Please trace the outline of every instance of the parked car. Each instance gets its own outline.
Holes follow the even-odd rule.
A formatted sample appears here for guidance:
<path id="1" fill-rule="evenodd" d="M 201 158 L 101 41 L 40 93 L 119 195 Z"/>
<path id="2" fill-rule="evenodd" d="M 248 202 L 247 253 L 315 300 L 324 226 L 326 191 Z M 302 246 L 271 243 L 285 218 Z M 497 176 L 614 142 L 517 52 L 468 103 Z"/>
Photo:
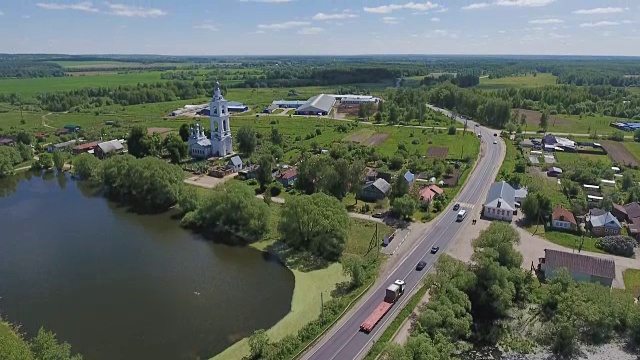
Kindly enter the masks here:
<path id="1" fill-rule="evenodd" d="M 494 139 L 493 144 L 497 144 L 497 140 L 496 142 Z"/>
<path id="2" fill-rule="evenodd" d="M 432 254 L 436 254 L 439 250 L 439 247 L 435 247 L 435 246 L 431 248 L 431 252 Z"/>
<path id="3" fill-rule="evenodd" d="M 460 206 L 460 205 L 461 204 L 457 203 L 453 206 L 453 210 L 455 211 L 459 210 Z"/>
<path id="4" fill-rule="evenodd" d="M 416 267 L 416 270 L 419 271 L 423 270 L 426 266 L 426 262 L 424 261 L 419 261 Z"/>
<path id="5" fill-rule="evenodd" d="M 494 133 L 493 136 L 497 136 L 497 133 Z"/>
<path id="6" fill-rule="evenodd" d="M 380 218 L 384 218 L 385 214 L 381 212 L 377 212 L 372 215 L 372 217 L 382 219 Z"/>

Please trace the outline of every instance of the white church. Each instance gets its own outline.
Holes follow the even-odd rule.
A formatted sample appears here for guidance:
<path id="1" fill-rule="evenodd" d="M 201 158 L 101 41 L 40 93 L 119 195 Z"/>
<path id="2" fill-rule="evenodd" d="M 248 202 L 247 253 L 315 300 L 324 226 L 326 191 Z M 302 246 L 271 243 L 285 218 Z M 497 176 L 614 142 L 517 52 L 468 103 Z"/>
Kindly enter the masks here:
<path id="1" fill-rule="evenodd" d="M 197 158 L 223 157 L 232 154 L 232 139 L 229 121 L 230 120 L 227 102 L 223 97 L 220 90 L 217 80 L 215 84 L 213 98 L 210 104 L 210 136 L 206 135 L 204 129 L 197 123 L 190 128 L 190 135 L 188 143 L 189 153 L 192 157 Z"/>

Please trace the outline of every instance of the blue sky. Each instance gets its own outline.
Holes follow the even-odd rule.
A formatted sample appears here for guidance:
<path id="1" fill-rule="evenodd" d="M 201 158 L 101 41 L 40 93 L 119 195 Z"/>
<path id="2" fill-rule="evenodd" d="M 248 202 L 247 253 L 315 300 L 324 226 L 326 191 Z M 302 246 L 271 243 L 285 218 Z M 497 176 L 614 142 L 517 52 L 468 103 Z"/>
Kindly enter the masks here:
<path id="1" fill-rule="evenodd" d="M 429 1 L 373 0 L 115 0 L 108 1 L 58 0 L 4 0 L 0 5 L 0 52 L 21 53 L 214 55 L 292 55 L 423 54 L 551 54 L 574 55 L 640 55 L 640 0 L 433 0 Z"/>

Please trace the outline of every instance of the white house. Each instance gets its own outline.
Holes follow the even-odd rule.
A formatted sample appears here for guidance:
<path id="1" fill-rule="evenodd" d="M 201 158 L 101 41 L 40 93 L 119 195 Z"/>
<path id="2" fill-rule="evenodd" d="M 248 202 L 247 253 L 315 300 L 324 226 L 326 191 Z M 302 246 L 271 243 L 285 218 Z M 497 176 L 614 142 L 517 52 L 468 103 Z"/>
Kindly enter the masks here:
<path id="1" fill-rule="evenodd" d="M 223 97 L 219 88 L 219 83 L 216 81 L 214 88 L 214 93 L 213 98 L 210 104 L 210 138 L 205 134 L 204 129 L 197 124 L 190 129 L 190 136 L 188 141 L 189 153 L 192 157 L 205 159 L 214 156 L 223 157 L 232 153 L 232 138 L 230 128 L 230 123 L 228 103 Z"/>
<path id="2" fill-rule="evenodd" d="M 243 163 L 240 157 L 238 156 L 232 156 L 227 165 L 227 168 L 232 170 L 235 172 L 241 171 L 243 167 Z"/>
<path id="3" fill-rule="evenodd" d="M 486 201 L 484 205 L 483 214 L 484 217 L 493 219 L 511 221 L 516 212 L 515 199 L 515 191 L 507 182 L 496 182 L 490 187 Z"/>

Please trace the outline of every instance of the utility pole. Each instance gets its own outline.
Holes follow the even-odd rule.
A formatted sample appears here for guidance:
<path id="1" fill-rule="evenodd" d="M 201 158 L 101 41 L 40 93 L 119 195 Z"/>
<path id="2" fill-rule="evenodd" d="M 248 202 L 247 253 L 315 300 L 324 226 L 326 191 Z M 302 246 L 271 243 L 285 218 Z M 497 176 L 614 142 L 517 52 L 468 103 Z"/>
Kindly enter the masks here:
<path id="1" fill-rule="evenodd" d="M 323 326 L 325 322 L 324 313 L 324 309 L 323 298 L 323 294 L 321 291 L 321 312 L 322 324 Z"/>

